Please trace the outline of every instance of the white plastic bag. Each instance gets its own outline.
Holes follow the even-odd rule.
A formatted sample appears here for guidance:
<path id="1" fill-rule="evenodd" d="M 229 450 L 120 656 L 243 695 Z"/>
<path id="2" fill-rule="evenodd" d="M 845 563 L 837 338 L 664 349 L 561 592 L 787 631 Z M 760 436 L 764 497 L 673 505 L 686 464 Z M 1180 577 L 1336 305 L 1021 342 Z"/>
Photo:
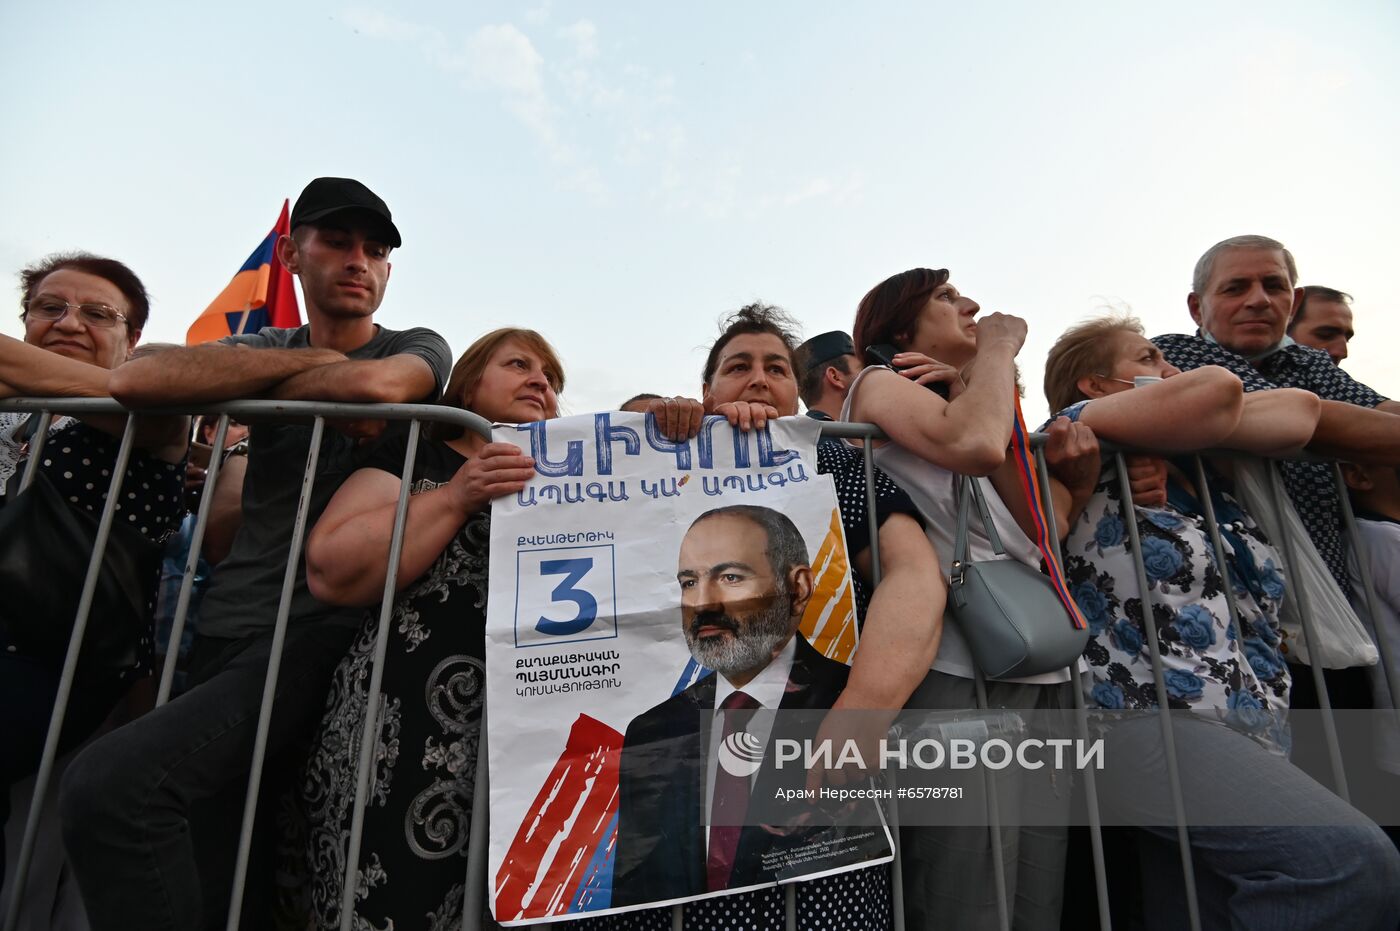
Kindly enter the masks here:
<path id="1" fill-rule="evenodd" d="M 1379 657 L 1376 647 L 1318 552 L 1285 491 L 1281 494 L 1282 512 L 1276 507 L 1267 470 L 1275 467 L 1268 460 L 1232 460 L 1236 497 L 1248 513 L 1269 537 L 1284 564 L 1287 583 L 1285 598 L 1280 614 L 1280 623 L 1288 638 L 1287 645 L 1291 660 L 1312 665 L 1302 627 L 1300 591 L 1305 591 L 1311 614 L 1313 636 L 1324 668 L 1342 668 L 1376 665 Z M 1288 561 L 1288 552 L 1283 543 L 1286 535 L 1291 540 L 1296 566 Z"/>

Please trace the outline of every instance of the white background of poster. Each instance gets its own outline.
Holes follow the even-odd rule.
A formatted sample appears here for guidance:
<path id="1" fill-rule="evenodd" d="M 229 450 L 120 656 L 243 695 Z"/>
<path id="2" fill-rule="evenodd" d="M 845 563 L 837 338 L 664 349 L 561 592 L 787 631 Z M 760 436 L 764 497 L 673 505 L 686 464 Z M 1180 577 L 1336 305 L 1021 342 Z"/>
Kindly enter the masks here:
<path id="1" fill-rule="evenodd" d="M 567 462 L 570 442 L 580 444 L 582 475 L 553 477 L 537 474 L 525 492 L 494 504 L 491 547 L 491 594 L 487 624 L 488 721 L 491 774 L 490 881 L 494 908 L 502 862 L 543 785 L 581 778 L 577 770 L 562 775 L 554 769 L 581 712 L 623 733 L 633 717 L 670 697 L 690 658 L 681 629 L 676 567 L 680 541 L 692 521 L 703 512 L 732 504 L 760 504 L 784 512 L 802 533 L 814 565 L 831 526 L 837 502 L 831 478 L 816 473 L 815 441 L 820 425 L 808 418 L 785 418 L 769 426 L 774 450 L 791 450 L 797 457 L 775 466 L 760 466 L 755 436 L 739 434 L 721 419 L 706 421 L 713 461 L 705 468 L 696 441 L 687 444 L 691 469 L 678 469 L 676 453 L 654 449 L 646 440 L 644 415 L 615 413 L 608 415 L 611 427 L 635 430 L 638 450 L 631 456 L 622 440 L 611 442 L 612 474 L 598 474 L 596 414 L 562 419 L 537 426 L 547 444 L 531 454 L 550 463 Z M 496 914 L 500 921 L 567 909 L 570 892 L 546 875 L 560 863 L 535 865 L 533 856 L 528 870 L 513 870 L 511 883 L 530 881 L 506 889 L 507 914 Z M 530 434 L 511 425 L 497 428 L 495 439 L 531 450 Z M 540 690 L 585 681 L 606 683 L 602 688 L 529 695 L 532 686 Z M 538 682 L 524 680 L 544 670 L 583 671 L 584 677 Z M 577 856 L 532 834 L 541 859 Z M 735 436 L 741 437 L 750 454 L 751 468 L 735 468 Z M 580 631 L 567 623 L 586 607 L 595 609 L 596 621 Z M 560 633 L 542 634 L 533 624 L 540 616 L 562 623 Z M 571 654 L 582 659 L 559 666 L 521 666 Z M 567 873 L 573 883 L 588 865 L 570 862 Z M 542 834 L 559 833 L 554 826 L 536 828 Z M 582 807 L 571 818 L 589 817 Z"/>

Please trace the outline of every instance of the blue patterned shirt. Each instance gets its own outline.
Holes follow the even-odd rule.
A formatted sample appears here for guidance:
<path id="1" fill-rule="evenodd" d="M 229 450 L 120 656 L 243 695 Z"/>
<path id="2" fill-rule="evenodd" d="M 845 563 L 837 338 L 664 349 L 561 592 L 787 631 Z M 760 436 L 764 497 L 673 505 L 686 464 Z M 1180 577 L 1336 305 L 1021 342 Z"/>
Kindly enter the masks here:
<path id="1" fill-rule="evenodd" d="M 1198 331 L 1196 335 L 1176 334 L 1159 336 L 1153 339 L 1170 363 L 1185 371 L 1208 365 L 1222 366 L 1241 378 L 1246 391 L 1291 388 L 1305 389 L 1324 399 L 1373 408 L 1388 399 L 1358 382 L 1333 363 L 1325 351 L 1290 344 L 1253 364 L 1246 358 L 1204 338 Z M 1331 463 L 1285 461 L 1280 464 L 1285 486 L 1318 551 L 1345 594 L 1351 595 L 1338 492 Z"/>

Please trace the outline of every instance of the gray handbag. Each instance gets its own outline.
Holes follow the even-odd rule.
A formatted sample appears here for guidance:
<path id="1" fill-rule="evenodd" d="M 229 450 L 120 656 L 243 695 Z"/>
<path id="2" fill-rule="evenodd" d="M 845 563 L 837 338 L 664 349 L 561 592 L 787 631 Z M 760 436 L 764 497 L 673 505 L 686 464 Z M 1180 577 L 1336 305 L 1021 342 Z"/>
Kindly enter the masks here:
<path id="1" fill-rule="evenodd" d="M 975 503 L 993 550 L 1000 558 L 1006 554 L 977 478 L 963 476 L 949 591 L 949 607 L 979 668 L 987 678 L 1021 678 L 1063 669 L 1077 659 L 1087 644 L 1089 630 L 1076 629 L 1045 574 L 1011 557 L 968 562 L 968 536 L 971 504 Z"/>

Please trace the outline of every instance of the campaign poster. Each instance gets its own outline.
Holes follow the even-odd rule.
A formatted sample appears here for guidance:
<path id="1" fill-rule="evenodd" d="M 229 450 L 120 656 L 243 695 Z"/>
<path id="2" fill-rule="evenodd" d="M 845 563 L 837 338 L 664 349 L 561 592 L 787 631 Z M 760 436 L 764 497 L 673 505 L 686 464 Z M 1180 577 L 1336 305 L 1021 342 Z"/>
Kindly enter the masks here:
<path id="1" fill-rule="evenodd" d="M 646 415 L 610 412 L 495 428 L 495 440 L 517 444 L 535 459 L 536 474 L 524 491 L 493 503 L 487 640 L 490 854 L 488 878 L 493 915 L 505 925 L 552 921 L 667 904 L 840 872 L 891 859 L 890 833 L 883 824 L 840 830 L 743 823 L 746 793 L 769 793 L 777 777 L 763 752 L 785 711 L 829 708 L 842 685 L 858 637 L 850 568 L 833 481 L 816 470 L 817 421 L 784 417 L 761 431 L 743 432 L 712 416 L 692 441 L 671 442 Z M 737 690 L 752 691 L 762 711 L 746 711 Z"/>

